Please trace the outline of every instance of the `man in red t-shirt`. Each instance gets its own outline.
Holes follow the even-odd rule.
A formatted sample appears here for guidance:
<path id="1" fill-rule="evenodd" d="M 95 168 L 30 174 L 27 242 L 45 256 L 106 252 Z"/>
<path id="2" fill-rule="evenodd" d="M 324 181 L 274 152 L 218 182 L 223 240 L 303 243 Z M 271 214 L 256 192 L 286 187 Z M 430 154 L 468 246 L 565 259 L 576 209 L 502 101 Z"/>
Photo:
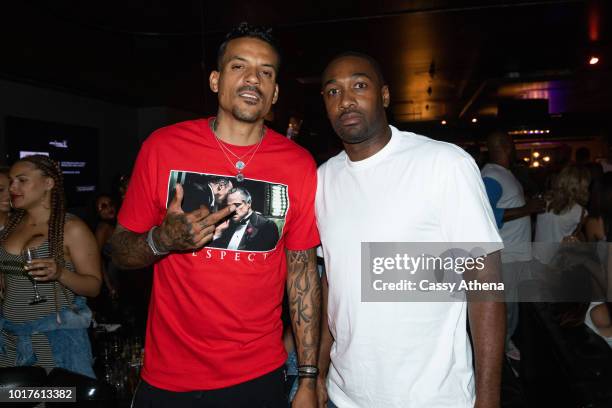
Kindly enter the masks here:
<path id="1" fill-rule="evenodd" d="M 296 340 L 301 380 L 293 407 L 315 407 L 320 313 L 320 289 L 314 248 L 319 242 L 314 213 L 316 167 L 311 157 L 303 148 L 264 126 L 263 119 L 278 96 L 277 76 L 280 56 L 268 32 L 243 23 L 228 35 L 219 50 L 217 70 L 210 74 L 210 88 L 218 95 L 219 107 L 217 117 L 180 123 L 157 130 L 144 143 L 138 156 L 113 240 L 113 260 L 123 268 L 138 268 L 154 264 L 154 283 L 148 318 L 145 357 L 142 379 L 135 396 L 135 407 L 286 407 L 283 389 L 283 367 L 286 357 L 282 341 L 281 303 L 286 285 Z M 209 197 L 198 187 L 221 178 L 234 188 L 225 208 L 210 208 Z M 225 230 L 226 243 L 214 245 L 220 230 Z M 181 205 L 186 200 L 200 207 L 186 212 Z"/>

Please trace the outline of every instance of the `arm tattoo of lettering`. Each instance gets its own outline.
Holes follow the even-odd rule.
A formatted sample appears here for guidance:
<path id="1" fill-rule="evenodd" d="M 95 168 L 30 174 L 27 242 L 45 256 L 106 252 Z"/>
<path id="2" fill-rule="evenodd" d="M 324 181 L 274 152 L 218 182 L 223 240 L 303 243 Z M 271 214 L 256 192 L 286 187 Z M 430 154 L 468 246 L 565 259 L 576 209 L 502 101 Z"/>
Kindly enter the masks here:
<path id="1" fill-rule="evenodd" d="M 303 251 L 287 251 L 288 264 L 287 287 L 290 311 L 296 343 L 299 364 L 313 365 L 317 364 L 320 330 L 321 296 L 321 285 L 317 270 L 315 249 Z"/>
<path id="2" fill-rule="evenodd" d="M 118 224 L 111 238 L 112 252 L 112 259 L 115 264 L 123 269 L 135 269 L 147 266 L 155 262 L 158 258 L 151 251 L 146 241 L 146 237 L 147 233 L 141 234 L 135 233 L 126 229 Z"/>

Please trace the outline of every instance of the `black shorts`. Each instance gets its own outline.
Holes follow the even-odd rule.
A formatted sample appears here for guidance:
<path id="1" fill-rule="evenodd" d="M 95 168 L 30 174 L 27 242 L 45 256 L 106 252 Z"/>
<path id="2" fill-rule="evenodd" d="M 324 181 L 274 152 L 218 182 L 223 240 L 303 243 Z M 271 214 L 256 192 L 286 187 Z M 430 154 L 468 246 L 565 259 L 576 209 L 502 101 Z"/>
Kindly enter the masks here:
<path id="1" fill-rule="evenodd" d="M 285 394 L 284 385 L 285 375 L 283 366 L 278 369 L 255 379 L 229 387 L 213 390 L 178 392 L 169 391 L 157 388 L 142 380 L 138 386 L 133 399 L 132 408 L 247 408 L 287 408 L 288 404 Z"/>

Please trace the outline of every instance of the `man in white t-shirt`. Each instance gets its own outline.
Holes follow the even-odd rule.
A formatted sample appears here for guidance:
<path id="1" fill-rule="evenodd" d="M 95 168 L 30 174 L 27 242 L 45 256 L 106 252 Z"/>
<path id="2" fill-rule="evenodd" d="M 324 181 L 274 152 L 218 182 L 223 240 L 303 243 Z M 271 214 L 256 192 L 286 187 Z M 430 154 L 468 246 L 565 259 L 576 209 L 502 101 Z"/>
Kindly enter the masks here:
<path id="1" fill-rule="evenodd" d="M 507 285 L 506 291 L 512 299 L 516 296 L 516 289 L 520 281 L 529 277 L 530 262 L 532 258 L 531 247 L 531 214 L 540 212 L 545 209 L 545 201 L 540 199 L 526 200 L 524 194 L 522 186 L 509 169 L 512 162 L 514 145 L 510 136 L 502 131 L 494 131 L 487 138 L 487 145 L 489 153 L 489 162 L 481 170 L 482 177 L 489 190 L 493 186 L 502 193 L 496 203 L 492 203 L 494 213 L 500 211 L 501 225 L 499 231 L 504 244 L 504 248 L 501 253 L 501 258 L 504 281 Z M 509 357 L 516 360 L 520 360 L 520 353 L 510 339 L 518 324 L 518 303 L 510 302 L 507 306 L 506 350 Z"/>
<path id="2" fill-rule="evenodd" d="M 388 126 L 385 110 L 389 103 L 389 92 L 376 61 L 363 54 L 347 53 L 334 58 L 324 71 L 322 92 L 328 116 L 346 150 L 319 167 L 316 209 L 327 274 L 323 279 L 323 311 L 329 319 L 324 319 L 319 361 L 320 375 L 317 385 L 320 408 L 327 401 L 331 407 L 347 408 L 360 407 L 364 408 L 425 407 L 429 408 L 498 407 L 505 322 L 504 303 L 486 302 L 364 302 L 361 298 L 361 242 L 477 242 L 486 248 L 487 256 L 482 276 L 491 282 L 499 278 L 499 249 L 503 248 L 477 167 L 471 157 L 458 147 Z M 475 350 L 476 374 L 473 369 L 471 348 L 466 327 L 468 311 Z"/>

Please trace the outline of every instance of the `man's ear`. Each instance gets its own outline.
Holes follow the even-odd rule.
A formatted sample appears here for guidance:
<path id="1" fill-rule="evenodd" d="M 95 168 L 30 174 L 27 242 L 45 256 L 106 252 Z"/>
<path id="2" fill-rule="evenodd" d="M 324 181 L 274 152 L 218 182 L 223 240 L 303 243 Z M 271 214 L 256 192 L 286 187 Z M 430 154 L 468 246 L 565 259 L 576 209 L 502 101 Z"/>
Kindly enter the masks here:
<path id="1" fill-rule="evenodd" d="M 219 71 L 214 70 L 216 71 L 212 71 L 209 77 L 209 84 L 210 88 L 214 93 L 218 93 L 219 85 L 219 79 L 220 75 Z"/>
<path id="2" fill-rule="evenodd" d="M 272 104 L 275 104 L 277 102 L 279 94 L 279 88 L 277 83 L 275 86 L 274 96 L 273 94 Z"/>
<path id="3" fill-rule="evenodd" d="M 390 104 L 390 94 L 389 89 L 387 85 L 384 85 L 381 90 L 382 95 L 383 103 L 384 108 L 388 108 Z"/>

